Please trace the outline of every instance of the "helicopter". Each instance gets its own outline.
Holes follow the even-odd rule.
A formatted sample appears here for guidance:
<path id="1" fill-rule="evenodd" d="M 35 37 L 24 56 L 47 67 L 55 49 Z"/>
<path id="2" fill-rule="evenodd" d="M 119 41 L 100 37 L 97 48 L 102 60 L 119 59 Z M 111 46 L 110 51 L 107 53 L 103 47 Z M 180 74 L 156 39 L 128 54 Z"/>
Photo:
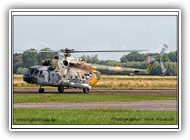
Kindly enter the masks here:
<path id="1" fill-rule="evenodd" d="M 146 50 L 108 50 L 86 51 L 76 51 L 73 49 L 67 49 L 69 48 L 59 50 L 56 56 L 52 59 L 48 59 L 42 60 L 41 65 L 38 65 L 30 67 L 26 73 L 24 74 L 23 79 L 25 82 L 32 84 L 36 84 L 40 86 L 38 92 L 40 93 L 44 93 L 45 91 L 44 86 L 50 86 L 57 87 L 59 93 L 63 93 L 64 89 L 71 88 L 78 88 L 83 90 L 83 93 L 89 93 L 91 87 L 96 85 L 96 83 L 100 80 L 101 74 L 102 73 L 109 72 L 113 74 L 115 73 L 119 73 L 125 75 L 147 75 L 153 67 L 153 65 L 157 60 L 160 64 L 163 75 L 167 73 L 167 69 L 164 66 L 163 62 L 161 58 L 165 51 L 168 47 L 166 44 L 163 44 L 162 49 L 158 57 L 151 56 L 147 56 L 148 65 L 146 69 L 141 69 L 131 68 L 116 66 L 111 66 L 95 64 L 88 63 L 81 57 L 77 58 L 70 55 L 73 53 L 79 53 L 108 52 L 137 52 L 148 51 Z"/>

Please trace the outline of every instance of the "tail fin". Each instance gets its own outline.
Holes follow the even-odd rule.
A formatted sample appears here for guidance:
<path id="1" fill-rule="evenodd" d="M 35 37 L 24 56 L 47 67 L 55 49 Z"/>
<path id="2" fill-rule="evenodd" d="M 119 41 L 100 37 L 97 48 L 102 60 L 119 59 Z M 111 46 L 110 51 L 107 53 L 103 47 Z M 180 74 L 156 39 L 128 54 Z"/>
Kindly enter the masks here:
<path id="1" fill-rule="evenodd" d="M 162 72 L 164 75 L 167 74 L 167 69 L 165 67 L 163 62 L 161 58 L 163 55 L 165 51 L 165 50 L 169 47 L 165 44 L 164 43 L 161 51 L 159 55 L 159 57 L 156 57 L 148 55 L 147 58 L 148 65 L 146 70 L 148 73 L 152 70 L 153 66 L 153 65 L 157 60 L 160 64 Z"/>

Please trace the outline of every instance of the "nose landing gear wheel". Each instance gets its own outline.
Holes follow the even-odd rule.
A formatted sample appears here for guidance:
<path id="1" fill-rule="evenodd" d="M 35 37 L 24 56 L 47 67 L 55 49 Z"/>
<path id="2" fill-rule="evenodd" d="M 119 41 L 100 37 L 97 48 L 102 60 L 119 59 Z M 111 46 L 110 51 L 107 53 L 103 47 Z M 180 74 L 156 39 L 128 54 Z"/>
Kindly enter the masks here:
<path id="1" fill-rule="evenodd" d="M 83 93 L 89 93 L 89 88 L 83 88 Z"/>
<path id="2" fill-rule="evenodd" d="M 64 92 L 64 88 L 65 87 L 62 86 L 58 87 L 58 89 L 59 93 L 63 93 Z"/>

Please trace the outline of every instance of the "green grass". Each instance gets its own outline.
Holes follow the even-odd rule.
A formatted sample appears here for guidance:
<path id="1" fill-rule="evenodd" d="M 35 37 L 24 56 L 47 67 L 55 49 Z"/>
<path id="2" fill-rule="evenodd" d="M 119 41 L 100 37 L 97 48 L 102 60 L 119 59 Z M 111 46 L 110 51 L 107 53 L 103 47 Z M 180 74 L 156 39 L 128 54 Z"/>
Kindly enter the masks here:
<path id="1" fill-rule="evenodd" d="M 136 110 L 116 109 L 104 108 L 100 108 L 98 109 L 14 109 L 13 113 L 14 117 L 13 124 L 18 125 L 28 125 L 32 124 L 41 125 L 47 124 L 62 125 L 87 125 L 85 124 L 94 125 L 101 125 L 122 124 L 136 125 L 138 124 L 147 125 L 160 124 L 158 125 L 173 124 L 177 124 L 177 118 L 176 111 L 142 111 Z"/>
<path id="2" fill-rule="evenodd" d="M 14 94 L 13 97 L 13 102 L 16 103 L 37 103 L 56 102 L 114 102 L 137 101 L 156 100 L 176 100 L 176 95 L 171 94 L 173 95 L 167 94 L 169 95 L 161 94 Z"/>

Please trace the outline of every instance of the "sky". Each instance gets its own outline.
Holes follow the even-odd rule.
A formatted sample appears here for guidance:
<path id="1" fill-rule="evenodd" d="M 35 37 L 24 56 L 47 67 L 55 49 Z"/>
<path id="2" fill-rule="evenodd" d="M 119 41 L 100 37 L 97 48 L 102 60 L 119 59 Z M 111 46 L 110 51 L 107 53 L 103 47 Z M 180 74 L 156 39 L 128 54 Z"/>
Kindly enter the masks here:
<path id="1" fill-rule="evenodd" d="M 46 47 L 56 50 L 67 48 L 78 50 L 98 50 L 131 49 L 129 50 L 144 49 L 149 51 L 143 53 L 159 53 L 161 50 L 161 45 L 165 43 L 170 48 L 165 52 L 176 51 L 177 49 L 176 45 L 177 31 L 177 21 L 176 16 L 14 16 L 14 52 L 18 52 L 24 50 L 32 48 L 39 50 Z M 121 57 L 127 53 L 90 53 L 84 55 L 93 55 L 98 54 L 98 59 L 109 60 L 115 60 L 119 61 Z M 81 56 L 85 54 L 73 54 L 73 56 Z"/>

